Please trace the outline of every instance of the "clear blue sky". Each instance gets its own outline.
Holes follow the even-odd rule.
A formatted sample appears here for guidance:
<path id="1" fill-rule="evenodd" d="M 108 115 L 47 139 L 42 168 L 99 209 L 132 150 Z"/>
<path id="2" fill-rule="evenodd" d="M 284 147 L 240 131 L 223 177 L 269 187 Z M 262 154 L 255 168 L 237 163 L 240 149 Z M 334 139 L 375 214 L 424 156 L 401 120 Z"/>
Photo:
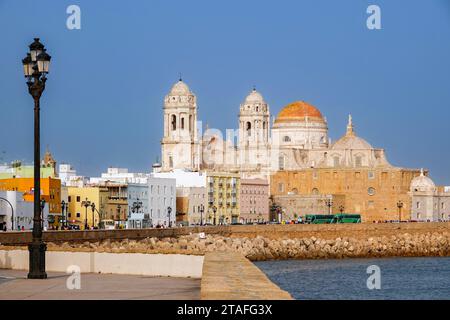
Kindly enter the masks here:
<path id="1" fill-rule="evenodd" d="M 277 114 L 284 105 L 296 100 L 305 100 L 318 107 L 328 119 L 331 137 L 335 140 L 344 133 L 348 114 L 352 113 L 358 134 L 375 146 L 385 148 L 391 164 L 407 167 L 429 168 L 433 179 L 440 184 L 450 184 L 450 146 L 449 131 L 450 109 L 450 0 L 399 1 L 364 0 L 320 1 L 183 0 L 109 1 L 0 0 L 0 33 L 1 37 L 0 76 L 1 139 L 0 156 L 6 161 L 17 159 L 32 161 L 32 102 L 22 76 L 21 62 L 33 37 L 39 36 L 53 57 L 52 69 L 42 101 L 42 146 L 48 145 L 58 161 L 72 163 L 80 174 L 97 175 L 109 166 L 129 167 L 132 171 L 147 171 L 160 152 L 159 142 L 162 134 L 162 100 L 180 73 L 198 97 L 199 117 L 212 128 L 236 128 L 239 105 L 255 83 L 270 105 L 272 114 Z M 378 4 L 382 11 L 382 31 L 369 31 L 366 27 L 366 9 L 369 4 Z M 71 31 L 66 28 L 66 8 L 71 4 L 80 5 L 82 12 L 82 29 Z"/>

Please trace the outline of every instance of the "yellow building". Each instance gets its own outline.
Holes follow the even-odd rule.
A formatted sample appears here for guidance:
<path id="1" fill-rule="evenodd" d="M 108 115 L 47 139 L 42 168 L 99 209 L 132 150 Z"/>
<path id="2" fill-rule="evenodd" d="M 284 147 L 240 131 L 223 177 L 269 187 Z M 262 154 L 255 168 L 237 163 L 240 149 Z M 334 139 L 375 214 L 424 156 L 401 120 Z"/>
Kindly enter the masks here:
<path id="1" fill-rule="evenodd" d="M 239 203 L 240 185 L 240 175 L 237 173 L 227 173 L 207 172 L 207 187 L 208 201 L 207 216 L 207 222 L 214 224 L 225 224 L 236 223 L 239 221 L 240 209 Z"/>
<path id="2" fill-rule="evenodd" d="M 89 227 L 98 227 L 100 222 L 106 219 L 106 205 L 107 207 L 109 193 L 107 188 L 103 187 L 85 187 L 81 188 L 73 187 L 68 187 L 67 190 L 68 198 L 67 219 L 69 225 L 75 225 L 79 226 L 81 230 L 85 229 L 86 221 Z M 88 207 L 84 206 L 89 203 Z M 92 204 L 94 204 L 94 209 L 92 205 Z"/>

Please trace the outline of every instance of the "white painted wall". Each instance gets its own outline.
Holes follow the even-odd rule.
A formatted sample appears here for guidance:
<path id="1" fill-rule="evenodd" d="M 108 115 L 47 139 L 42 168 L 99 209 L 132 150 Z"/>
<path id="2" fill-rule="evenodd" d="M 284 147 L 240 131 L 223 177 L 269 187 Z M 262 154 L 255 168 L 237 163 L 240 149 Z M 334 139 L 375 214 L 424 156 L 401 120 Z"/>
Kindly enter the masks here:
<path id="1" fill-rule="evenodd" d="M 81 252 L 64 252 L 46 251 L 46 271 L 51 272 L 67 272 L 67 268 L 72 265 L 80 267 L 82 273 L 93 273 L 114 274 L 137 275 L 171 277 L 182 277 L 201 278 L 204 256 L 172 254 L 163 255 L 165 254 L 111 253 Z M 28 270 L 29 266 L 29 255 L 28 251 L 22 250 L 0 250 L 0 269 Z"/>

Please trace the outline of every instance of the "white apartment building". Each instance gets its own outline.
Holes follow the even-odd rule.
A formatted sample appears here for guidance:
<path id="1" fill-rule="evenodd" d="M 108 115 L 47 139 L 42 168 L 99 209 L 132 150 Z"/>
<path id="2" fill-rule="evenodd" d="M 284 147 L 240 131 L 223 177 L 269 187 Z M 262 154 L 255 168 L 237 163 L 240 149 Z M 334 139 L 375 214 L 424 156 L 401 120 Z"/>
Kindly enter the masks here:
<path id="1" fill-rule="evenodd" d="M 155 227 L 159 225 L 167 227 L 176 225 L 176 180 L 171 178 L 166 178 L 148 177 L 148 208 L 152 226 Z"/>

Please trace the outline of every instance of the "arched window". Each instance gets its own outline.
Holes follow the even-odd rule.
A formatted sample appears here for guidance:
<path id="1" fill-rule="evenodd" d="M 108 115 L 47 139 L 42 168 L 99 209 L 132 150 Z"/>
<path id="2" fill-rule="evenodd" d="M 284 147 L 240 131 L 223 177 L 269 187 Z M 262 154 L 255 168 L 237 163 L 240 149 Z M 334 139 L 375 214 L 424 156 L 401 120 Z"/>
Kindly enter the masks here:
<path id="1" fill-rule="evenodd" d="M 175 131 L 176 129 L 176 116 L 174 115 L 172 115 L 171 120 L 172 131 Z"/>
<path id="2" fill-rule="evenodd" d="M 312 190 L 312 194 L 315 195 L 319 195 L 319 190 L 317 188 L 313 188 Z"/>
<path id="3" fill-rule="evenodd" d="M 356 156 L 355 159 L 355 166 L 357 167 L 361 167 L 362 165 L 362 157 L 360 156 Z"/>
<path id="4" fill-rule="evenodd" d="M 193 127 L 192 119 L 192 115 L 190 115 L 189 118 L 189 126 L 188 130 L 191 131 Z"/>
<path id="5" fill-rule="evenodd" d="M 246 125 L 246 131 L 248 136 L 251 136 L 251 122 L 247 122 Z"/>
<path id="6" fill-rule="evenodd" d="M 267 122 L 263 121 L 263 128 L 265 131 L 266 127 L 266 123 Z"/>
<path id="7" fill-rule="evenodd" d="M 173 157 L 171 154 L 169 157 L 169 167 L 172 168 L 173 168 Z"/>
<path id="8" fill-rule="evenodd" d="M 181 118 L 181 129 L 184 130 L 185 126 L 185 118 L 183 118 L 185 117 Z"/>
<path id="9" fill-rule="evenodd" d="M 285 170 L 285 159 L 284 155 L 280 155 L 279 158 L 279 170 Z"/>

